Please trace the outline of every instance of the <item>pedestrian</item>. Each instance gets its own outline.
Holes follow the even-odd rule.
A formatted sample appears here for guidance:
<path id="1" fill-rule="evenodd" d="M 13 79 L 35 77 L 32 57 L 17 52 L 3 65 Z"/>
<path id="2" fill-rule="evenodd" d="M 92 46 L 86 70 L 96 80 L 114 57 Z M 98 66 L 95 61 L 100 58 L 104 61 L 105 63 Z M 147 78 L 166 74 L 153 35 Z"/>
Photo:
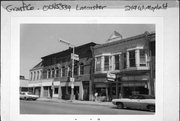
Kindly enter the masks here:
<path id="1" fill-rule="evenodd" d="M 94 95 L 95 97 L 95 101 L 97 101 L 98 94 L 97 91 Z"/>
<path id="2" fill-rule="evenodd" d="M 122 98 L 122 94 L 120 92 L 119 94 L 119 98 Z"/>

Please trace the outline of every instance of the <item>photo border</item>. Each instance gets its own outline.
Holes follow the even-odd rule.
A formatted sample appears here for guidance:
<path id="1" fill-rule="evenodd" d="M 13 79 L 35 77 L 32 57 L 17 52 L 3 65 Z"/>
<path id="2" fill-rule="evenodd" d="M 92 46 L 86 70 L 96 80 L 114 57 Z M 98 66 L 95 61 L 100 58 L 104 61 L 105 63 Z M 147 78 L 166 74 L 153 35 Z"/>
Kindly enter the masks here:
<path id="1" fill-rule="evenodd" d="M 46 121 L 50 120 L 57 121 L 64 120 L 73 121 L 77 119 L 78 121 L 81 120 L 97 120 L 99 119 L 104 121 L 105 120 L 112 120 L 121 119 L 121 121 L 133 120 L 134 121 L 146 120 L 147 121 L 152 120 L 156 121 L 156 120 L 160 121 L 163 120 L 163 87 L 164 89 L 163 82 L 163 64 L 162 66 L 163 60 L 163 18 L 161 17 L 12 17 L 11 20 L 11 62 L 10 85 L 10 119 L 15 119 L 19 121 L 30 120 L 42 120 Z M 155 32 L 156 38 L 156 77 L 155 82 L 156 86 L 155 91 L 156 89 L 156 111 L 154 115 L 99 115 L 50 115 L 52 114 L 46 115 L 30 115 L 20 114 L 19 107 L 20 107 L 19 100 L 19 86 L 20 64 L 20 24 L 155 24 L 156 28 Z"/>

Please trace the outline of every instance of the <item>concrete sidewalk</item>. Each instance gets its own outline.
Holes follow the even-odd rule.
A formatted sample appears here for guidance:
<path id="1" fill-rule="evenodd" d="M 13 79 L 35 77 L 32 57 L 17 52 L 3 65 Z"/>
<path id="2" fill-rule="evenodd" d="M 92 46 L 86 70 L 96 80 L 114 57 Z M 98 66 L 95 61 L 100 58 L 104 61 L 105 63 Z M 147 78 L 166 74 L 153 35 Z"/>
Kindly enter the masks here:
<path id="1" fill-rule="evenodd" d="M 55 98 L 50 99 L 52 98 L 40 98 L 36 100 L 41 101 L 51 102 L 64 103 L 72 103 L 79 104 L 92 105 L 107 106 L 113 106 L 112 102 L 107 102 L 93 101 L 87 101 L 73 100 L 74 101 L 68 100 L 66 100 Z"/>

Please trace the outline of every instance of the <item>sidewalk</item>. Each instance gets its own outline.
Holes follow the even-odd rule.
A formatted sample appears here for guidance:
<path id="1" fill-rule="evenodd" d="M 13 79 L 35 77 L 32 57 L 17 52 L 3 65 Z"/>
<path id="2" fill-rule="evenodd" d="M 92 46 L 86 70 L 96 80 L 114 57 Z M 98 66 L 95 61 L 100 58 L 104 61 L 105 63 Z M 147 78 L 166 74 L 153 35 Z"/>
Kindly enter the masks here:
<path id="1" fill-rule="evenodd" d="M 36 100 L 41 101 L 53 102 L 62 103 L 69 103 L 80 104 L 91 105 L 95 105 L 99 106 L 97 105 L 102 106 L 113 106 L 112 102 L 103 102 L 95 101 L 97 102 L 93 101 L 87 101 L 73 100 L 74 101 L 68 100 L 66 100 L 55 98 L 50 99 L 52 98 L 40 98 Z"/>

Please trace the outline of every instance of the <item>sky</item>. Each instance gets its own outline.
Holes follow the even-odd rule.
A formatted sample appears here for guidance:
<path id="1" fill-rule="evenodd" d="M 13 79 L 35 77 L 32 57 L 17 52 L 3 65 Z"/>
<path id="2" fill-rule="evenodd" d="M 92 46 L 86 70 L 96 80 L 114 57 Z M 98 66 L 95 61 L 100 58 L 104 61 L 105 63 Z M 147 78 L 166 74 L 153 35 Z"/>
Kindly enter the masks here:
<path id="1" fill-rule="evenodd" d="M 40 62 L 41 62 L 41 57 L 62 51 L 68 49 L 68 46 L 57 41 L 61 39 L 67 41 L 76 46 L 82 45 L 90 42 L 94 42 L 98 44 L 102 44 L 106 42 L 111 35 L 112 35 L 114 31 L 116 31 L 121 34 L 123 38 L 126 38 L 142 34 L 146 31 L 150 32 L 154 32 L 155 30 L 155 25 L 149 24 L 21 24 L 20 27 L 20 75 L 25 76 L 26 79 L 29 79 L 29 70 L 31 69 Z"/>

